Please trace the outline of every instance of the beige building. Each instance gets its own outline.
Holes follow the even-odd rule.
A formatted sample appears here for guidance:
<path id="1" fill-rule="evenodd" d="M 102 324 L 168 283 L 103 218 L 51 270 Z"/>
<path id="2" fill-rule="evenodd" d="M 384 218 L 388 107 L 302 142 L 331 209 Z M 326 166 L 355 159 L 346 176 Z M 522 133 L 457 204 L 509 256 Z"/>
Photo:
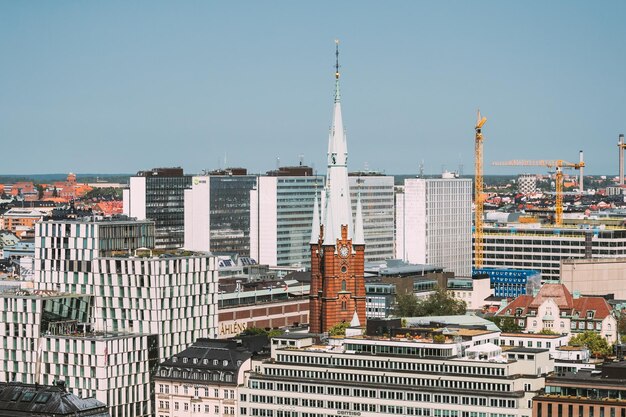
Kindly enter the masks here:
<path id="1" fill-rule="evenodd" d="M 528 333 L 538 333 L 545 329 L 561 334 L 572 335 L 586 331 L 593 331 L 605 337 L 610 345 L 617 340 L 617 322 L 611 307 L 603 297 L 581 297 L 573 296 L 564 284 L 544 284 L 536 296 L 528 295 L 519 296 L 509 304 L 503 306 L 497 315 L 503 317 L 512 317 L 518 326 Z"/>
<path id="2" fill-rule="evenodd" d="M 238 415 L 238 390 L 244 380 L 244 373 L 251 370 L 251 353 L 233 341 L 202 339 L 198 339 L 194 344 L 160 364 L 155 377 L 155 405 L 157 417 L 219 416 L 229 417 Z"/>
<path id="3" fill-rule="evenodd" d="M 565 285 L 571 293 L 577 292 L 586 295 L 599 295 L 614 294 L 616 299 L 626 299 L 626 258 L 586 258 L 584 259 L 565 259 L 561 261 L 560 269 L 561 283 Z"/>

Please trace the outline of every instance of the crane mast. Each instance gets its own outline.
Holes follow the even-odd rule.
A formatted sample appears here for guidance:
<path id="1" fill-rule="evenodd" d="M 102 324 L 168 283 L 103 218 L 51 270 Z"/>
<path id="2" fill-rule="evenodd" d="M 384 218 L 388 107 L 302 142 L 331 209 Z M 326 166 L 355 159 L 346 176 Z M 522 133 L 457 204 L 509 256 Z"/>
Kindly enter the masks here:
<path id="1" fill-rule="evenodd" d="M 483 190 L 484 186 L 483 177 L 483 143 L 482 126 L 486 123 L 486 118 L 481 116 L 480 111 L 478 111 L 475 129 L 475 188 L 474 192 L 475 210 L 475 219 L 474 224 L 475 228 L 474 237 L 474 265 L 475 269 L 481 268 L 483 263 L 483 214 L 484 210 L 483 203 Z"/>

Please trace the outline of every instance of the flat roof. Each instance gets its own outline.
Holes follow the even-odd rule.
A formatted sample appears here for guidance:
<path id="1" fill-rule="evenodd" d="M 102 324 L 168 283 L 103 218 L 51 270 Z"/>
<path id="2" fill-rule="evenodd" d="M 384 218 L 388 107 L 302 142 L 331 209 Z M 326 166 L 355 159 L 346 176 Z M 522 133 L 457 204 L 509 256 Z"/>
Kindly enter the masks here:
<path id="1" fill-rule="evenodd" d="M 513 347 L 511 348 L 506 350 L 506 353 L 512 352 L 515 353 L 540 353 L 547 352 L 550 350 L 546 349 L 535 348 L 519 347 Z"/>

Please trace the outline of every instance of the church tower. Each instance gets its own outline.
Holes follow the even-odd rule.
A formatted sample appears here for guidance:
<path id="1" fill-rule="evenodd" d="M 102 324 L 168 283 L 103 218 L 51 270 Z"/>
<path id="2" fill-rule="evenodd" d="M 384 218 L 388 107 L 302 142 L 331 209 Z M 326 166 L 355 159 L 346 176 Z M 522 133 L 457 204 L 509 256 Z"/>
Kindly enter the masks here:
<path id="1" fill-rule="evenodd" d="M 335 91 L 332 126 L 330 130 L 328 149 L 328 166 L 325 186 L 321 196 L 321 217 L 320 208 L 316 197 L 311 242 L 311 280 L 309 321 L 311 333 L 324 333 L 335 325 L 344 322 L 365 324 L 364 252 L 365 246 L 360 196 L 357 201 L 356 218 L 353 222 L 347 168 L 347 141 L 342 119 L 339 84 L 339 58 L 338 41 L 336 41 L 336 58 Z"/>

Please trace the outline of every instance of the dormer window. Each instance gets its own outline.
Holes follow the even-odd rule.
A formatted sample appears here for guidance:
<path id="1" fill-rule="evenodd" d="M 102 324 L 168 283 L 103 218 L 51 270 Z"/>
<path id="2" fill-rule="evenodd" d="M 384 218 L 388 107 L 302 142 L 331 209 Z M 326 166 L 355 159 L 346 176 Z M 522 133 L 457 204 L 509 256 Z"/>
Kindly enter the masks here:
<path id="1" fill-rule="evenodd" d="M 521 308 L 517 308 L 515 313 L 516 317 L 517 315 L 518 317 L 522 315 L 523 309 Z"/>
<path id="2" fill-rule="evenodd" d="M 188 358 L 187 357 L 183 357 L 183 363 L 187 363 L 188 362 Z"/>
<path id="3" fill-rule="evenodd" d="M 593 319 L 594 317 L 595 311 L 591 310 L 589 311 L 587 311 L 587 319 Z"/>
<path id="4" fill-rule="evenodd" d="M 218 365 L 218 360 L 216 359 L 214 360 L 213 361 L 213 365 Z"/>
<path id="5" fill-rule="evenodd" d="M 173 357 L 172 361 L 175 363 L 176 363 L 178 358 L 177 357 Z"/>
<path id="6" fill-rule="evenodd" d="M 223 362 L 223 366 L 228 366 L 229 361 L 228 360 L 224 360 Z"/>
<path id="7" fill-rule="evenodd" d="M 241 360 L 237 360 L 236 365 L 237 363 L 237 367 L 241 366 L 242 362 Z"/>
<path id="8" fill-rule="evenodd" d="M 208 365 L 208 361 L 209 363 L 208 359 L 204 358 L 206 359 L 203 359 L 203 363 L 204 365 Z"/>
<path id="9" fill-rule="evenodd" d="M 196 364 L 198 363 L 198 359 L 197 358 L 193 358 L 193 363 Z"/>

